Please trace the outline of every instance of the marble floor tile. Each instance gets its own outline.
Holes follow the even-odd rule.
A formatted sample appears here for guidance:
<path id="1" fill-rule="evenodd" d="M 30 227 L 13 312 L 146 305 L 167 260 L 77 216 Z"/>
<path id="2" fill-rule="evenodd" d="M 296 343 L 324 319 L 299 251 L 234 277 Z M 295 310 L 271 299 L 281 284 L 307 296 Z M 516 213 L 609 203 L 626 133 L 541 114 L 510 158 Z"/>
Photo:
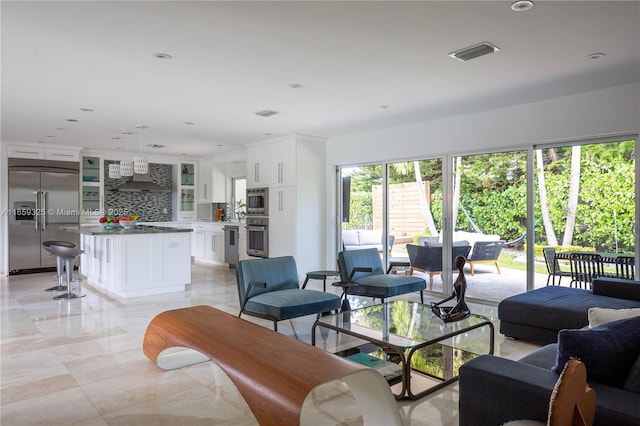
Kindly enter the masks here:
<path id="1" fill-rule="evenodd" d="M 210 361 L 172 371 L 162 371 L 142 353 L 142 340 L 147 326 L 153 317 L 166 310 L 199 305 L 208 305 L 235 315 L 238 311 L 235 271 L 226 267 L 193 264 L 192 281 L 183 292 L 128 299 L 121 299 L 100 291 L 85 282 L 81 283 L 85 298 L 57 301 L 51 298 L 56 294 L 43 291 L 56 283 L 52 273 L 0 277 L 0 423 L 5 426 L 46 425 L 106 426 L 121 425 L 256 425 L 255 418 L 231 381 L 221 369 Z M 333 382 L 314 389 L 305 402 L 302 419 L 303 425 L 361 425 L 363 421 L 357 402 L 343 382 Z M 398 408 L 405 425 L 457 425 L 458 385 L 454 383 L 417 401 L 398 401 Z M 536 349 L 535 345 L 506 339 L 496 332 L 495 350 L 497 355 L 516 359 Z M 313 316 L 279 323 L 279 332 L 310 344 Z M 324 331 L 318 333 L 317 346 L 333 351 L 352 345 L 352 338 Z M 498 330 L 497 310 L 495 305 L 470 304 L 472 311 L 490 318 Z M 271 329 L 272 322 L 243 315 L 248 320 Z M 352 307 L 370 305 L 371 300 L 354 298 Z M 322 282 L 311 281 L 308 288 L 322 289 Z M 420 297 L 416 294 L 405 297 L 417 301 Z M 337 291 L 328 285 L 327 291 Z"/>

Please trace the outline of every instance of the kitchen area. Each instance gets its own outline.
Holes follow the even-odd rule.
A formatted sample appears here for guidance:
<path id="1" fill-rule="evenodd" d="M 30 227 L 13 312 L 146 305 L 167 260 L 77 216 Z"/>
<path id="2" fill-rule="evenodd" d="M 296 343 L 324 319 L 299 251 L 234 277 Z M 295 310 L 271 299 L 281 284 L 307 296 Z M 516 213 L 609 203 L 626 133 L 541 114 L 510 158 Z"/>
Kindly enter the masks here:
<path id="1" fill-rule="evenodd" d="M 91 276 L 94 281 L 102 281 L 90 271 L 106 268 L 94 266 L 99 250 L 104 251 L 108 263 L 113 262 L 118 241 L 143 233 L 148 240 L 151 234 L 166 234 L 168 229 L 174 229 L 176 234 L 189 231 L 180 237 L 180 245 L 170 241 L 168 248 L 183 246 L 185 236 L 189 262 L 234 267 L 241 258 L 246 258 L 245 207 L 246 189 L 244 152 L 209 159 L 191 160 L 154 156 L 149 158 L 147 173 L 133 173 L 131 177 L 111 174 L 112 165 L 121 162 L 120 153 L 68 150 L 59 159 L 52 156 L 41 147 L 16 145 L 7 147 L 2 161 L 8 166 L 1 179 L 3 191 L 3 242 L 1 251 L 4 276 L 56 270 L 56 260 L 41 244 L 47 240 L 67 241 L 85 250 L 80 260 L 80 273 Z M 138 219 L 134 227 L 123 229 L 117 221 L 134 216 Z M 122 297 L 134 297 L 135 293 L 119 292 Z M 120 257 L 122 263 L 130 258 L 131 253 Z M 166 259 L 166 265 L 175 265 L 174 259 Z M 179 280 L 190 282 L 184 273 Z M 180 287 L 166 288 L 175 292 Z"/>
<path id="2" fill-rule="evenodd" d="M 22 145 L 4 145 L 2 153 L 3 166 L 16 161 L 69 161 L 75 165 L 72 189 L 74 203 L 65 201 L 65 206 L 49 205 L 58 208 L 65 208 L 69 214 L 64 218 L 65 226 L 93 229 L 98 235 L 103 222 L 136 217 L 138 227 L 151 226 L 189 230 L 189 261 L 202 264 L 233 267 L 241 260 L 253 257 L 271 257 L 291 255 L 295 257 L 300 274 L 323 267 L 326 249 L 324 232 L 326 219 L 321 207 L 324 202 L 324 139 L 307 136 L 291 135 L 249 144 L 243 149 L 205 158 L 191 159 L 185 157 L 149 155 L 146 173 L 132 173 L 126 176 L 111 173 L 113 165 L 125 163 L 127 153 L 122 152 L 73 149 L 56 149 Z M 30 269 L 55 268 L 55 261 L 40 246 L 43 241 L 40 236 L 32 249 L 43 262 L 31 265 L 10 262 L 11 254 L 19 253 L 19 241 L 24 238 L 10 232 L 10 226 L 18 220 L 10 214 L 16 202 L 27 202 L 27 206 L 38 208 L 33 194 L 41 189 L 28 189 L 15 200 L 7 174 L 3 172 L 0 188 L 4 193 L 1 206 L 7 214 L 0 218 L 3 233 L 0 255 L 3 276 L 21 274 Z M 84 238 L 68 233 L 54 237 L 63 240 L 73 240 L 82 248 Z M 45 225 L 49 229 L 61 228 L 48 216 Z M 36 229 L 36 223 L 30 223 L 22 228 Z"/>

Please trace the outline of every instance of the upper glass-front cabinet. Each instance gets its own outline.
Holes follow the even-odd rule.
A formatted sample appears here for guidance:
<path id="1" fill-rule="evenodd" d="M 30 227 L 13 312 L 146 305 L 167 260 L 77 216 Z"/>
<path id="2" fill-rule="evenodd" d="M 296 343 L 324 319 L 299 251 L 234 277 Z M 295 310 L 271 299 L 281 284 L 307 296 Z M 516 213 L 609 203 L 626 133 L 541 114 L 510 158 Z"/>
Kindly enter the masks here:
<path id="1" fill-rule="evenodd" d="M 180 176 L 182 186 L 194 186 L 194 175 L 195 177 L 194 168 L 194 164 L 190 163 L 182 163 L 180 166 L 181 171 Z"/>
<path id="2" fill-rule="evenodd" d="M 100 173 L 100 158 L 98 157 L 82 156 L 82 182 L 101 182 Z"/>

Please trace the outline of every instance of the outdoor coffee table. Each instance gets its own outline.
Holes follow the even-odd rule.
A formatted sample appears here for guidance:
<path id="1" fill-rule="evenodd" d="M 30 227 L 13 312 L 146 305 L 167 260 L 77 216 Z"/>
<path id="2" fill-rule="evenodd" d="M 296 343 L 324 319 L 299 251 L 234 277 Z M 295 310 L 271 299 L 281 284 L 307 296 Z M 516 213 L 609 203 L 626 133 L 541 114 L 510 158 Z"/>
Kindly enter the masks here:
<path id="1" fill-rule="evenodd" d="M 476 356 L 483 353 L 494 354 L 494 326 L 488 318 L 473 314 L 463 320 L 446 323 L 433 314 L 429 305 L 415 302 L 398 300 L 320 317 L 314 323 L 312 329 L 312 346 L 316 343 L 316 327 L 334 330 L 365 341 L 365 345 L 357 344 L 352 348 L 341 351 L 342 355 L 379 370 L 391 384 L 401 383 L 401 392 L 395 394 L 396 399 L 418 399 L 457 380 L 457 367 L 467 358 Z M 415 393 L 411 389 L 412 375 L 427 377 L 437 384 Z M 429 370 L 428 363 L 441 363 L 441 375 Z M 394 366 L 398 374 L 393 374 Z"/>

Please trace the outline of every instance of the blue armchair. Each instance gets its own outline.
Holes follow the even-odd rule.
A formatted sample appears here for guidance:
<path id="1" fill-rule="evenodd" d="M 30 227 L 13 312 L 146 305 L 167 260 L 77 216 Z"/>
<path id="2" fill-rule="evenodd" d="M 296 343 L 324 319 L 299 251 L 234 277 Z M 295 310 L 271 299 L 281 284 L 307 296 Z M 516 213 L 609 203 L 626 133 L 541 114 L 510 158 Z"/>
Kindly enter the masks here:
<path id="1" fill-rule="evenodd" d="M 289 256 L 264 259 L 252 259 L 240 261 L 237 266 L 236 272 L 240 307 L 239 318 L 243 313 L 257 317 L 272 320 L 276 332 L 278 321 L 340 309 L 341 299 L 337 295 L 320 291 L 303 289 L 299 288 L 299 284 L 296 264 L 294 258 Z"/>
<path id="2" fill-rule="evenodd" d="M 385 298 L 420 291 L 420 299 L 423 304 L 423 290 L 427 287 L 424 279 L 407 275 L 386 274 L 377 248 L 343 251 L 338 254 L 338 265 L 342 282 L 358 284 L 348 287 L 348 294 L 357 295 L 375 298 L 380 298 L 383 303 Z"/>

